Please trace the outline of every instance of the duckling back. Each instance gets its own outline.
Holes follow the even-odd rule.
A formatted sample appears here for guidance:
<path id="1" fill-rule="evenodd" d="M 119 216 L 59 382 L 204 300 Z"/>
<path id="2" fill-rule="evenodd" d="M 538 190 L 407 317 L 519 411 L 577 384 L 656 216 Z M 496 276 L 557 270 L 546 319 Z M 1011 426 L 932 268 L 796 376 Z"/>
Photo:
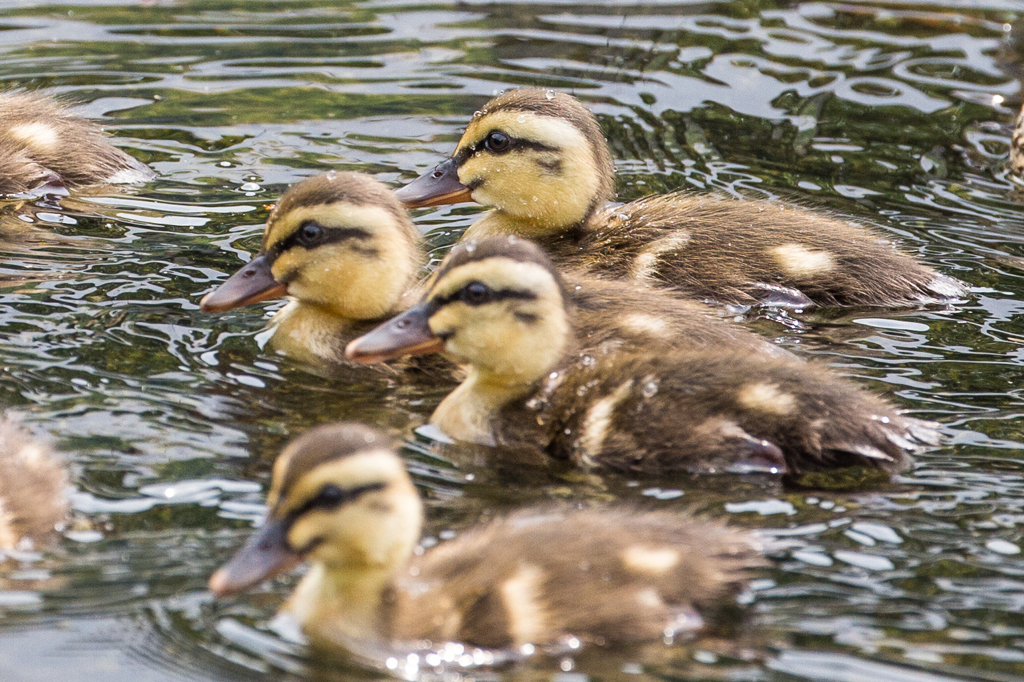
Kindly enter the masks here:
<path id="1" fill-rule="evenodd" d="M 56 526 L 65 520 L 69 508 L 66 495 L 68 480 L 66 471 L 47 444 L 33 438 L 14 420 L 0 416 L 0 549 L 12 549 L 30 543 L 44 542 L 52 537 Z"/>
<path id="2" fill-rule="evenodd" d="M 391 638 L 397 641 L 455 641 L 492 649 L 559 643 L 572 636 L 586 642 L 610 643 L 661 639 L 667 635 L 691 633 L 720 618 L 720 608 L 744 584 L 748 570 L 762 562 L 751 537 L 715 522 L 670 513 L 617 510 L 568 510 L 562 507 L 522 511 L 465 533 L 417 557 L 396 584 L 392 597 Z"/>
<path id="3" fill-rule="evenodd" d="M 503 442 L 545 442 L 550 453 L 589 467 L 598 466 L 633 472 L 663 473 L 681 470 L 711 472 L 752 467 L 794 474 L 857 466 L 892 473 L 908 469 L 913 451 L 938 439 L 932 424 L 903 416 L 889 404 L 816 363 L 803 363 L 785 359 L 754 359 L 714 351 L 659 354 L 620 354 L 597 361 L 583 356 L 562 365 L 533 395 L 506 406 L 502 414 Z"/>
<path id="4" fill-rule="evenodd" d="M 659 286 L 669 283 L 688 295 L 724 303 L 742 304 L 775 303 L 794 305 L 863 305 L 916 306 L 965 296 L 965 285 L 907 256 L 865 228 L 798 207 L 755 201 L 739 201 L 676 193 L 646 198 L 596 214 L 593 229 L 545 242 L 558 262 L 578 260 L 580 251 L 589 254 L 587 269 L 598 274 Z"/>
<path id="5" fill-rule="evenodd" d="M 127 183 L 144 181 L 154 176 L 148 167 L 112 145 L 99 126 L 69 112 L 67 105 L 45 95 L 27 92 L 0 92 L 0 194 L 29 192 L 43 186 L 74 188 L 97 183 Z"/>

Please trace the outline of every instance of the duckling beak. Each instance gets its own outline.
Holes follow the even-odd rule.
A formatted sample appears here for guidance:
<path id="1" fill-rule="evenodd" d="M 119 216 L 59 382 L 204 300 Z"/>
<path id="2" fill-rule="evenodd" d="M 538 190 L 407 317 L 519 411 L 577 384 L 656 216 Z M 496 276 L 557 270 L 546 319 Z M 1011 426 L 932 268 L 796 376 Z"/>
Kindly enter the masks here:
<path id="1" fill-rule="evenodd" d="M 429 325 L 429 318 L 432 312 L 430 304 L 421 304 L 410 309 L 362 336 L 350 342 L 346 348 L 346 357 L 364 364 L 371 364 L 402 356 L 419 355 L 442 352 L 445 340 L 434 334 Z"/>
<path id="2" fill-rule="evenodd" d="M 215 597 L 219 599 L 238 594 L 295 566 L 301 559 L 301 555 L 289 546 L 286 538 L 287 525 L 283 520 L 270 517 L 263 526 L 231 560 L 215 572 L 209 580 L 208 587 Z"/>
<path id="3" fill-rule="evenodd" d="M 206 295 L 200 302 L 201 312 L 222 312 L 243 306 L 281 297 L 287 294 L 287 285 L 276 280 L 271 272 L 271 262 L 265 254 L 256 257 L 212 292 Z"/>
<path id="4" fill-rule="evenodd" d="M 455 158 L 450 158 L 437 166 L 431 171 L 422 175 L 415 180 L 394 192 L 394 196 L 407 208 L 416 208 L 465 202 L 472 201 L 472 190 L 460 182 L 458 175 L 458 164 Z"/>

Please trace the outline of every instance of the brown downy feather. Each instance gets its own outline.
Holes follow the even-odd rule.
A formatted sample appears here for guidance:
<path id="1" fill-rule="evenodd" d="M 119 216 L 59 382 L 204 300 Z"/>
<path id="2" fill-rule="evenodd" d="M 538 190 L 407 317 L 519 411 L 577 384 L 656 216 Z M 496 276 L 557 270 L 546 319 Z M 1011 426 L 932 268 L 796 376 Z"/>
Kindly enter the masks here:
<path id="1" fill-rule="evenodd" d="M 141 182 L 152 178 L 154 174 L 148 167 L 112 145 L 98 125 L 68 112 L 68 105 L 43 94 L 27 92 L 8 92 L 0 94 L 0 195 L 30 192 L 42 186 L 74 188 L 92 184 Z"/>
<path id="2" fill-rule="evenodd" d="M 0 549 L 23 548 L 27 542 L 30 546 L 54 540 L 56 526 L 66 521 L 69 508 L 66 492 L 68 478 L 66 470 L 47 444 L 31 437 L 16 421 L 0 415 Z"/>
<path id="3" fill-rule="evenodd" d="M 614 192 L 614 170 L 595 116 L 572 96 L 543 89 L 525 88 L 507 92 L 490 101 L 471 119 L 452 157 L 397 193 L 410 207 L 472 200 L 494 209 L 466 231 L 464 239 L 514 235 L 538 240 L 561 265 L 675 290 L 677 294 L 729 304 L 914 306 L 964 297 L 965 285 L 918 262 L 866 228 L 840 220 L 824 213 L 762 201 L 723 199 L 680 193 L 651 197 L 613 208 L 603 208 Z"/>
<path id="4" fill-rule="evenodd" d="M 571 353 L 528 395 L 505 406 L 496 421 L 500 431 L 495 440 L 506 445 L 544 444 L 549 453 L 587 467 L 605 467 L 627 472 L 664 473 L 681 470 L 710 473 L 747 467 L 773 468 L 793 474 L 857 466 L 895 473 L 906 470 L 912 462 L 909 452 L 936 441 L 937 435 L 932 424 L 902 416 L 895 408 L 818 364 L 779 359 L 752 360 L 717 352 L 685 352 L 672 355 L 618 354 L 598 362 L 586 354 Z"/>
<path id="5" fill-rule="evenodd" d="M 642 512 L 623 510 L 576 510 L 556 507 L 521 511 L 470 530 L 412 560 L 388 596 L 390 620 L 385 625 L 392 640 L 406 642 L 428 639 L 435 643 L 454 641 L 492 649 L 563 643 L 568 636 L 599 643 L 659 640 L 672 634 L 689 635 L 714 622 L 744 584 L 751 569 L 764 563 L 750 536 L 718 523 L 669 512 Z"/>
<path id="6" fill-rule="evenodd" d="M 732 304 L 782 303 L 791 305 L 862 306 L 915 306 L 960 297 L 967 293 L 962 284 L 896 250 L 891 243 L 862 227 L 801 208 L 766 202 L 740 201 L 676 193 L 646 198 L 596 213 L 586 231 L 540 241 L 558 263 L 578 262 L 580 252 L 587 254 L 586 267 L 591 272 L 609 277 L 634 280 L 656 286 L 671 286 L 692 297 Z"/>

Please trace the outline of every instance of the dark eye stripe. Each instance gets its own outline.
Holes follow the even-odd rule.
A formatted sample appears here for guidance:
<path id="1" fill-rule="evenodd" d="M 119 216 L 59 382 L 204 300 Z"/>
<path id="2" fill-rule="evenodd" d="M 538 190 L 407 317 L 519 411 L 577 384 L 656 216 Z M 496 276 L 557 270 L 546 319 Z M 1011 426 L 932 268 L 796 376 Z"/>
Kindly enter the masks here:
<path id="1" fill-rule="evenodd" d="M 366 240 L 372 238 L 372 233 L 360 228 L 334 228 L 324 227 L 323 236 L 313 248 L 353 240 Z M 273 245 L 267 252 L 268 258 L 272 262 L 284 252 L 300 245 L 301 234 L 302 226 L 283 240 Z"/>
<path id="2" fill-rule="evenodd" d="M 382 482 L 377 482 L 346 489 L 335 486 L 326 486 L 315 496 L 296 509 L 288 513 L 289 524 L 303 515 L 317 509 L 329 510 L 353 502 L 366 494 L 384 489 L 387 485 Z"/>
<path id="3" fill-rule="evenodd" d="M 431 303 L 436 310 L 449 304 L 456 302 L 462 302 L 474 307 L 504 300 L 536 300 L 538 296 L 531 291 L 510 289 L 492 290 L 487 300 L 480 303 L 473 303 L 462 300 L 462 289 L 461 289 L 447 296 L 433 299 Z"/>
<path id="4" fill-rule="evenodd" d="M 499 153 L 503 155 L 514 151 L 527 149 L 544 152 L 561 152 L 561 148 L 534 141 L 514 137 L 505 133 L 508 138 L 509 146 L 503 151 Z M 472 155 L 478 151 L 487 151 L 484 147 L 484 142 L 487 138 L 487 134 L 476 143 L 458 150 L 454 156 L 457 165 L 462 166 Z M 489 131 L 488 136 L 492 132 L 497 131 Z"/>

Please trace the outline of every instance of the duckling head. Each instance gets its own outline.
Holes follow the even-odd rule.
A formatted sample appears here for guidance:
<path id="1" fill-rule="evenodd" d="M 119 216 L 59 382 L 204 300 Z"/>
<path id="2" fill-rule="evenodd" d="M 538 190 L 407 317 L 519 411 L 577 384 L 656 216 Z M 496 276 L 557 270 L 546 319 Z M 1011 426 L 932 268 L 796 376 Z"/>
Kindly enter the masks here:
<path id="1" fill-rule="evenodd" d="M 543 250 L 530 241 L 511 236 L 468 241 L 454 247 L 438 270 L 424 299 L 416 306 L 349 344 L 345 352 L 351 360 L 375 362 L 399 356 L 443 351 L 454 359 L 505 383 L 530 383 L 543 376 L 562 356 L 572 337 L 565 301 L 564 286 L 555 268 Z"/>
<path id="2" fill-rule="evenodd" d="M 421 500 L 401 460 L 384 434 L 359 424 L 348 423 L 320 427 L 308 432 L 288 445 L 275 462 L 265 524 L 227 564 L 210 578 L 209 588 L 218 598 L 241 592 L 286 570 L 305 558 L 321 565 L 334 576 L 393 575 L 410 557 L 421 532 L 423 514 Z"/>
<path id="3" fill-rule="evenodd" d="M 614 194 L 614 169 L 605 139 L 593 114 L 572 96 L 550 90 L 528 88 L 508 91 L 492 100 L 474 115 L 451 158 L 395 193 L 407 207 L 429 206 L 471 200 L 494 208 L 496 215 L 503 219 L 503 231 L 528 237 L 560 233 L 583 223 Z"/>
<path id="4" fill-rule="evenodd" d="M 384 185 L 365 175 L 346 172 L 331 172 L 301 181 L 288 189 L 269 216 L 259 254 L 218 288 L 203 298 L 200 308 L 205 312 L 218 312 L 287 295 L 304 304 L 317 307 L 344 318 L 358 320 L 380 318 L 394 311 L 402 296 L 416 280 L 421 262 L 418 233 L 401 206 Z"/>

